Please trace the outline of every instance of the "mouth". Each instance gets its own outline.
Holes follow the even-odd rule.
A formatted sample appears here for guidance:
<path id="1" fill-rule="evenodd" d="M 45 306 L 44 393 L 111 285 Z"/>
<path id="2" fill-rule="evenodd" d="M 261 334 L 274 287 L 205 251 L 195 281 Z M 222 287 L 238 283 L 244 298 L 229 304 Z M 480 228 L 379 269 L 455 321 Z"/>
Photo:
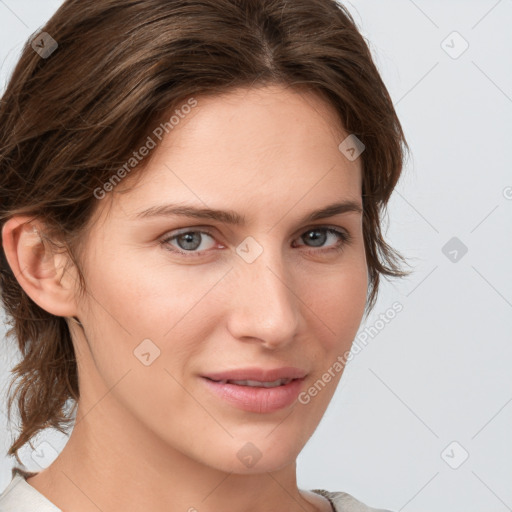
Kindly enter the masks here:
<path id="1" fill-rule="evenodd" d="M 210 392 L 224 403 L 247 412 L 252 412 L 261 414 L 274 412 L 289 407 L 295 403 L 307 373 L 297 368 L 288 367 L 269 370 L 255 368 L 234 370 L 202 376 L 202 381 Z"/>
<path id="2" fill-rule="evenodd" d="M 266 381 L 248 380 L 218 380 L 210 379 L 206 377 L 209 380 L 222 384 L 232 384 L 240 386 L 257 387 L 272 388 L 280 386 L 286 385 L 294 379 L 288 378 L 280 379 L 270 382 Z"/>

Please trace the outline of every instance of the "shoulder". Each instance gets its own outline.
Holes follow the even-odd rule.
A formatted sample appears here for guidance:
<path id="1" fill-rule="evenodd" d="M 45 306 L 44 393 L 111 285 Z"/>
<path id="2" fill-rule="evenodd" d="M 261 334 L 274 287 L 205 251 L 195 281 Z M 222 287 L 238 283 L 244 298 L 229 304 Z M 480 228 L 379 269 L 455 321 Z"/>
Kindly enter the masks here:
<path id="1" fill-rule="evenodd" d="M 373 508 L 363 503 L 350 494 L 343 492 L 332 492 L 320 489 L 315 489 L 311 491 L 326 497 L 332 503 L 333 507 L 336 512 L 392 512 L 386 509 L 381 509 Z"/>
<path id="2" fill-rule="evenodd" d="M 21 471 L 13 472 L 13 477 L 10 483 L 0 494 L 0 512 L 60 512 L 61 511 L 26 481 L 25 476 L 35 474 Z"/>

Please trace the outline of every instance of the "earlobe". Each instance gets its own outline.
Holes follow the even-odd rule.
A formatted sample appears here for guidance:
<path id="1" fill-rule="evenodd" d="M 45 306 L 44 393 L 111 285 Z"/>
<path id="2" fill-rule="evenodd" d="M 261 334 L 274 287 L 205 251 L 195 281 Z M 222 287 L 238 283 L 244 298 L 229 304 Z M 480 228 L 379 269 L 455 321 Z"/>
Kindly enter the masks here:
<path id="1" fill-rule="evenodd" d="M 54 246 L 44 239 L 44 225 L 30 217 L 15 216 L 6 221 L 2 229 L 2 242 L 7 261 L 20 285 L 31 299 L 43 309 L 57 316 L 73 316 L 77 315 L 75 299 L 75 279 L 64 269 L 68 258 L 65 253 L 56 252 Z"/>

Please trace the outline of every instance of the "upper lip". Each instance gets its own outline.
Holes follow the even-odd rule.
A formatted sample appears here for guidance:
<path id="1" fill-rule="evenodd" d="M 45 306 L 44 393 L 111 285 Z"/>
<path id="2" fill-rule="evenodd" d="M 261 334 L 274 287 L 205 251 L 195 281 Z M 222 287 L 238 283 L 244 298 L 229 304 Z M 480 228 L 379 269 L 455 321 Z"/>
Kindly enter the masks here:
<path id="1" fill-rule="evenodd" d="M 307 372 L 301 369 L 294 367 L 285 367 L 270 369 L 266 369 L 253 367 L 251 368 L 244 368 L 222 371 L 203 375 L 202 376 L 215 381 L 230 380 L 250 380 L 262 382 L 272 382 L 281 379 L 300 379 L 305 377 Z"/>

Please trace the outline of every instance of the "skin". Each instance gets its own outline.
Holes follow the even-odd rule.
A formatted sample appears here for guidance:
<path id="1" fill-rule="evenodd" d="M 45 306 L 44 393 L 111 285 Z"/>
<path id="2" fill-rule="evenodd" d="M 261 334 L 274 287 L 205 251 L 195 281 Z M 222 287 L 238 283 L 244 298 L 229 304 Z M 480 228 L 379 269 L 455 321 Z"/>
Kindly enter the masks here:
<path id="1" fill-rule="evenodd" d="M 349 212 L 303 224 L 300 219 L 309 212 L 344 199 L 361 202 L 362 160 L 349 161 L 337 147 L 346 136 L 332 107 L 317 95 L 275 85 L 234 91 L 221 96 L 198 98 L 198 104 L 154 150 L 154 157 L 132 189 L 99 202 L 86 239 L 83 262 L 88 292 L 83 298 L 78 297 L 76 271 L 63 253 L 53 253 L 31 229 L 44 230 L 44 225 L 20 216 L 9 219 L 2 232 L 6 256 L 22 287 L 39 306 L 55 315 L 80 318 L 83 328 L 69 321 L 78 362 L 80 392 L 75 429 L 54 463 L 27 481 L 64 511 L 85 512 L 101 510 L 235 512 L 332 510 L 325 498 L 297 489 L 295 460 L 325 412 L 343 372 L 339 372 L 307 405 L 299 403 L 275 412 L 262 414 L 242 411 L 208 392 L 199 374 L 235 368 L 296 366 L 308 372 L 301 389 L 306 391 L 351 346 L 364 312 L 368 282 L 361 213 Z M 245 227 L 175 216 L 133 220 L 134 213 L 171 201 L 238 211 L 248 219 Z M 202 256 L 182 256 L 165 248 L 185 251 L 193 244 L 161 241 L 185 227 L 193 231 L 208 228 L 212 236 L 202 235 L 194 250 Z M 144 339 L 151 339 L 161 354 L 147 367 L 133 353 Z M 250 265 L 235 249 L 250 235 L 264 250 Z M 305 237 L 311 230 L 328 225 L 349 232 L 350 243 L 322 230 L 317 245 Z M 246 467 L 236 455 L 250 441 L 263 456 L 253 467 Z M 114 190 L 118 191 L 132 182 L 127 178 Z M 329 250 L 344 243 L 342 251 Z"/>

